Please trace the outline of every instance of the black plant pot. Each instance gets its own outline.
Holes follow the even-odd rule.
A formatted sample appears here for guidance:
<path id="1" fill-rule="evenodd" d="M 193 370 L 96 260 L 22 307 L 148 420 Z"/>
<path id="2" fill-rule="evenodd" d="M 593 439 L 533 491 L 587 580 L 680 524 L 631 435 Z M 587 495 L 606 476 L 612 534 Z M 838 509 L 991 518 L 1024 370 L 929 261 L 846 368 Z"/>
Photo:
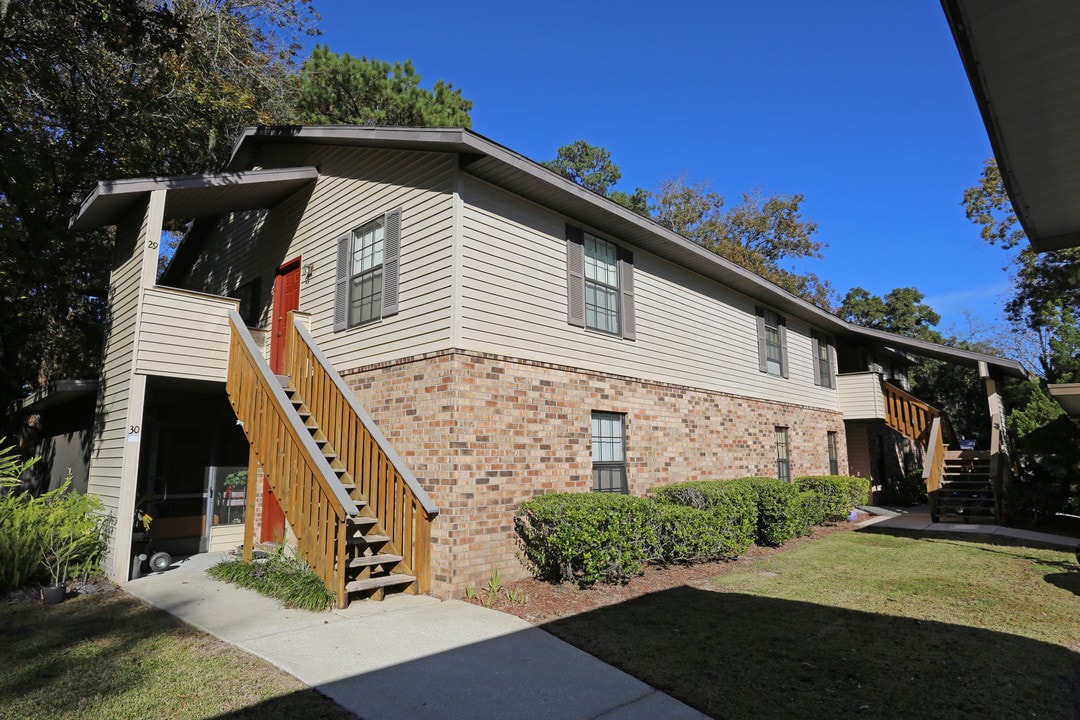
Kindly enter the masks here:
<path id="1" fill-rule="evenodd" d="M 58 604 L 63 601 L 66 590 L 66 584 L 59 584 L 57 585 L 45 586 L 41 588 L 42 601 L 46 605 L 53 605 Z"/>

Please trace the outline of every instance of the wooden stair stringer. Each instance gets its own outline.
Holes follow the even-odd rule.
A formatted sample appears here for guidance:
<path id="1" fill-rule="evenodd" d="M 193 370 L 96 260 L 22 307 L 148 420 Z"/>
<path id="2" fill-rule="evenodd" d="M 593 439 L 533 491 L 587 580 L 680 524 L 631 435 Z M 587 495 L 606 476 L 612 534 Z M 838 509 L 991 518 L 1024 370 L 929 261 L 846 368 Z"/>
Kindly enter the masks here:
<path id="1" fill-rule="evenodd" d="M 368 503 L 367 498 L 358 488 L 347 468 L 339 460 L 336 452 L 292 384 L 283 384 L 286 394 L 341 484 L 359 509 L 359 516 L 345 520 L 346 529 L 351 526 L 352 531 L 346 541 L 346 557 L 336 560 L 346 566 L 346 594 L 355 594 L 376 600 L 382 600 L 388 588 L 411 594 L 418 593 L 417 579 L 397 546 L 386 533 L 380 520 Z M 374 575 L 373 568 L 382 568 Z"/>

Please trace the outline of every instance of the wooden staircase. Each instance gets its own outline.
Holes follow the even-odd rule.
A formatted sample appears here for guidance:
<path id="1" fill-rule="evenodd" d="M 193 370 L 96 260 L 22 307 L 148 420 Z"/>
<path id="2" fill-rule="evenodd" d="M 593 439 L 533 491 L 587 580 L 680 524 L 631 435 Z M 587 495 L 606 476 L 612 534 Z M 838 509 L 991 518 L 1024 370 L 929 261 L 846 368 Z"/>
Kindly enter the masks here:
<path id="1" fill-rule="evenodd" d="M 886 406 L 886 425 L 922 446 L 926 454 L 923 474 L 929 496 L 932 521 L 998 524 L 1001 516 L 1000 498 L 1001 440 L 1001 423 L 994 419 L 991 451 L 962 450 L 947 415 L 883 379 L 882 385 Z"/>
<path id="2" fill-rule="evenodd" d="M 989 451 L 944 450 L 942 474 L 937 494 L 936 511 L 932 519 L 936 522 L 954 522 L 996 524 L 998 513 L 996 492 L 990 469 L 991 459 Z"/>
<path id="3" fill-rule="evenodd" d="M 229 310 L 230 350 L 225 391 L 249 442 L 249 477 L 256 477 L 260 468 L 294 535 L 296 550 L 334 595 L 338 607 L 346 607 L 351 600 L 362 598 L 382 599 L 386 592 L 424 593 L 430 589 L 431 526 L 439 510 L 311 338 L 297 312 L 290 313 L 285 340 L 284 376 L 274 376 L 236 310 Z M 248 493 L 243 558 L 251 560 L 254 542 L 255 492 Z"/>
<path id="4" fill-rule="evenodd" d="M 382 600 L 387 592 L 402 591 L 414 595 L 417 591 L 417 578 L 404 563 L 405 557 L 401 555 L 362 495 L 346 467 L 339 459 L 327 436 L 322 430 L 288 376 L 278 376 L 287 397 L 317 446 L 344 488 L 359 510 L 359 514 L 348 518 L 346 524 L 345 555 L 336 562 L 342 562 L 345 575 L 345 590 L 349 600 L 367 598 Z"/>

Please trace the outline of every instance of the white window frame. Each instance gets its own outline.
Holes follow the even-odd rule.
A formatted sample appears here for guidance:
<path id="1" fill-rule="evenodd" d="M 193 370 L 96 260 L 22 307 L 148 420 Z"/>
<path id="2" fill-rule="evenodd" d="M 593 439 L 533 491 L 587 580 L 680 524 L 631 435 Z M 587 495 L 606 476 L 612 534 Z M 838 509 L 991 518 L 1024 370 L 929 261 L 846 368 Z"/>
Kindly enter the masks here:
<path id="1" fill-rule="evenodd" d="M 834 349 L 832 341 L 829 337 L 814 330 L 811 334 L 815 384 L 823 387 L 836 388 L 835 375 Z"/>
<path id="2" fill-rule="evenodd" d="M 786 318 L 775 311 L 760 307 L 755 309 L 757 329 L 759 370 L 775 377 L 787 378 L 789 374 L 788 365 L 787 337 Z"/>
<path id="3" fill-rule="evenodd" d="M 350 328 L 365 324 L 381 318 L 385 237 L 385 217 L 379 216 L 353 230 L 351 234 L 349 260 L 347 295 L 347 327 Z M 358 285 L 363 288 L 365 283 L 370 290 L 357 294 Z M 372 239 L 370 243 L 366 239 L 370 233 Z"/>
<path id="4" fill-rule="evenodd" d="M 585 316 L 588 329 L 620 336 L 621 325 L 620 292 L 618 253 L 618 248 L 615 244 L 588 233 L 584 233 L 584 244 Z"/>

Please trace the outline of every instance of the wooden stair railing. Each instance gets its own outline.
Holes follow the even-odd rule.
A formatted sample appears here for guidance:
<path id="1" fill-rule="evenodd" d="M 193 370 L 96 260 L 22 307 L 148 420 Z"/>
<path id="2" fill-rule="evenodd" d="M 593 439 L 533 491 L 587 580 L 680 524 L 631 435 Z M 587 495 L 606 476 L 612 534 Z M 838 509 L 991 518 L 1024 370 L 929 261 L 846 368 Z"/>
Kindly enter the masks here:
<path id="1" fill-rule="evenodd" d="M 314 342 L 301 318 L 303 314 L 293 312 L 286 324 L 284 368 L 295 403 L 301 402 L 304 413 L 310 413 L 311 423 L 319 428 L 316 439 L 332 459 L 331 464 L 360 509 L 360 518 L 374 520 L 368 531 L 386 538 L 379 553 L 401 556 L 393 568 L 384 568 L 385 575 L 415 576 L 415 584 L 404 588 L 411 592 L 428 592 L 431 583 L 430 554 L 431 525 L 439 510 Z M 366 592 L 372 588 L 353 583 L 356 592 Z M 350 562 L 364 562 L 364 554 L 353 558 Z M 379 588 L 375 597 L 382 598 Z"/>
<path id="2" fill-rule="evenodd" d="M 882 379 L 881 383 L 886 409 L 886 425 L 924 447 L 928 447 L 931 422 L 937 418 L 944 417 L 940 411 L 889 382 Z M 943 441 L 947 444 L 954 443 L 951 426 L 947 423 L 941 427 Z"/>
<path id="3" fill-rule="evenodd" d="M 934 417 L 931 423 L 927 444 L 923 472 L 923 478 L 926 486 L 931 517 L 932 521 L 937 522 L 940 490 L 944 473 L 944 463 L 946 448 L 943 438 L 943 432 L 942 423 L 940 417 Z"/>
<path id="4" fill-rule="evenodd" d="M 999 525 L 1001 518 L 1001 477 L 994 467 L 1000 455 L 993 440 L 991 452 L 949 448 L 944 441 L 945 416 L 932 420 L 923 474 L 927 489 L 932 521 L 989 522 Z"/>
<path id="5" fill-rule="evenodd" d="M 347 605 L 345 552 L 355 533 L 355 522 L 360 510 L 337 478 L 329 463 L 294 410 L 279 381 L 271 372 L 237 312 L 230 309 L 230 352 L 226 387 L 230 402 L 250 444 L 250 470 L 262 466 L 267 481 L 297 539 L 297 551 L 334 595 L 339 608 Z M 245 532 L 245 558 L 250 559 L 254 513 L 248 511 Z"/>

